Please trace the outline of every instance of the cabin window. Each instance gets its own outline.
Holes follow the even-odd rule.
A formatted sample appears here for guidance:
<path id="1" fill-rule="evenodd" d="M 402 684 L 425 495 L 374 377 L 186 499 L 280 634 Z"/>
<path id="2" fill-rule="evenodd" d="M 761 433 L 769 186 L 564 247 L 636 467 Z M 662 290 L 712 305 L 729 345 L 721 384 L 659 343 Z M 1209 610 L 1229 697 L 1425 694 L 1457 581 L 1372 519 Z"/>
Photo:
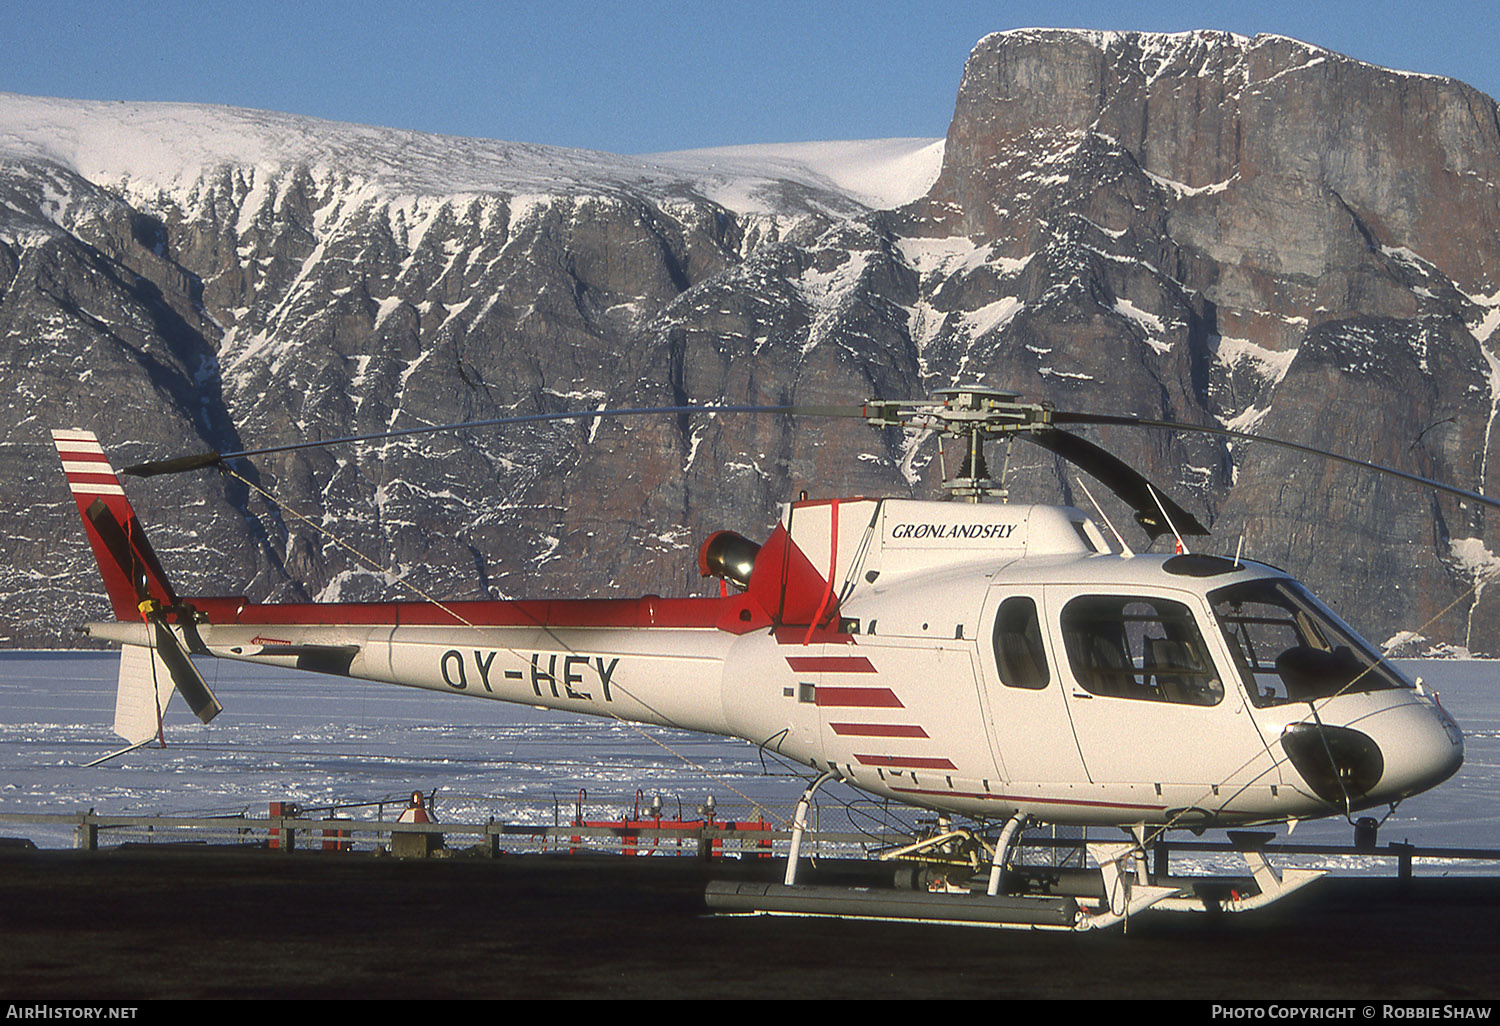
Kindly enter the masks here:
<path id="1" fill-rule="evenodd" d="M 1048 685 L 1050 677 L 1036 605 L 1031 597 L 1013 596 L 1002 602 L 996 617 L 993 638 L 998 671 L 1002 681 L 1006 686 L 1029 689 L 1043 689 Z"/>
<path id="2" fill-rule="evenodd" d="M 1073 599 L 1062 610 L 1061 625 L 1069 665 L 1078 684 L 1093 695 L 1208 706 L 1219 704 L 1223 697 L 1223 687 L 1192 614 L 1184 604 L 1166 599 L 1123 596 L 1086 596 Z"/>
<path id="3" fill-rule="evenodd" d="M 1330 697 L 1338 694 L 1376 691 L 1413 686 L 1397 671 L 1378 656 L 1363 639 L 1300 586 L 1289 580 L 1270 579 L 1240 583 L 1210 593 L 1214 612 L 1253 705 L 1263 707 Z"/>

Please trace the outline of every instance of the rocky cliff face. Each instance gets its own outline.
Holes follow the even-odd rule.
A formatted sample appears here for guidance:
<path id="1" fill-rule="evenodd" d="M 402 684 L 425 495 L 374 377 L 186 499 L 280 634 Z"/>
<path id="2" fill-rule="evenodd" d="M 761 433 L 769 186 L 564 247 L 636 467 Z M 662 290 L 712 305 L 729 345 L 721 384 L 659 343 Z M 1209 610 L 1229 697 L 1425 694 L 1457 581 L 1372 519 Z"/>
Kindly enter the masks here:
<path id="1" fill-rule="evenodd" d="M 93 427 L 121 462 L 207 447 L 230 449 L 539 411 L 697 402 L 780 403 L 919 396 L 955 382 L 979 382 L 1080 409 L 1170 418 L 1293 438 L 1497 494 L 1489 438 L 1497 394 L 1493 332 L 1500 319 L 1500 136 L 1495 102 L 1456 82 L 1378 69 L 1283 38 L 1027 31 L 988 36 L 969 57 L 935 183 L 882 205 L 797 161 L 683 155 L 637 160 L 193 108 L 77 104 L 0 96 L 0 341 L 6 495 L 7 630 L 12 644 L 54 643 L 104 606 L 44 434 L 55 425 Z M 266 457 L 234 478 L 157 479 L 130 487 L 183 591 L 244 590 L 255 597 L 366 598 L 390 593 L 386 570 L 437 596 L 674 592 L 696 587 L 692 550 L 710 529 L 764 532 L 779 500 L 810 493 L 927 494 L 936 477 L 933 442 L 854 424 L 729 416 L 616 421 L 436 436 Z M 1101 431 L 1095 437 L 1155 478 L 1215 530 L 1211 545 L 1292 568 L 1377 641 L 1415 630 L 1429 642 L 1500 653 L 1495 592 L 1472 588 L 1496 567 L 1494 530 L 1479 509 L 1296 455 L 1205 438 Z M 1028 446 L 1012 454 L 1013 495 L 1073 501 L 1074 477 Z"/>
<path id="2" fill-rule="evenodd" d="M 1498 309 L 1500 144 L 1494 101 L 1457 82 L 1378 69 L 1285 38 L 1205 34 L 1161 36 L 1036 31 L 990 36 L 977 47 L 965 71 L 941 177 L 927 198 L 910 208 L 946 232 L 992 241 L 1000 255 L 1044 266 L 1007 290 L 1024 309 L 1008 331 L 1036 341 L 1011 348 L 1005 379 L 1029 392 L 1046 387 L 1061 404 L 1221 424 L 1307 442 L 1492 492 L 1488 455 L 1495 396 L 1493 333 Z M 1468 593 L 1494 566 L 1483 512 L 1354 471 L 1271 450 L 1157 441 L 1166 448 L 1156 465 L 1193 493 L 1213 520 L 1220 546 L 1243 534 L 1247 552 L 1306 574 L 1347 614 L 1383 638 L 1401 627 L 1493 652 L 1500 641 L 1493 616 Z"/>

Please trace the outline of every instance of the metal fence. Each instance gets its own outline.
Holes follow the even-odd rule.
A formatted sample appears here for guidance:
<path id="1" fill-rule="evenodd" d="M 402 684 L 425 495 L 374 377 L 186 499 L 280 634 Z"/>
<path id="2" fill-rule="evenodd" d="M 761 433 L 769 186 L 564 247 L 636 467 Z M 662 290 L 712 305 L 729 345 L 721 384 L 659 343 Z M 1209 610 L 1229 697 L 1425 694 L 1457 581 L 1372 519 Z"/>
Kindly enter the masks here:
<path id="1" fill-rule="evenodd" d="M 299 850 L 345 851 L 425 846 L 424 855 L 438 849 L 476 849 L 485 855 L 506 852 L 610 852 L 639 855 L 681 855 L 770 858 L 780 842 L 782 855 L 791 832 L 764 820 L 592 819 L 555 825 L 517 823 L 406 822 L 338 816 L 312 816 L 299 812 L 275 815 L 175 816 L 114 815 L 90 811 L 74 814 L 0 813 L 0 823 L 73 827 L 77 848 L 90 850 L 129 843 L 204 843 L 248 845 L 289 852 Z M 874 845 L 897 843 L 904 838 L 893 834 L 883 841 L 865 832 L 820 832 L 816 835 L 817 843 L 853 852 Z"/>
<path id="2" fill-rule="evenodd" d="M 85 811 L 71 814 L 0 812 L 0 823 L 72 829 L 76 848 L 90 850 L 128 844 L 197 844 L 242 845 L 281 851 L 389 851 L 397 855 L 537 853 L 606 853 L 626 855 L 748 859 L 785 858 L 790 841 L 789 815 L 757 806 L 739 810 L 716 808 L 711 802 L 692 810 L 665 810 L 636 803 L 555 803 L 553 823 L 479 822 L 398 822 L 399 799 L 302 810 L 286 803 L 269 803 L 267 815 L 120 815 Z M 1271 834 L 1230 833 L 1227 841 L 1158 842 L 1151 847 L 1155 871 L 1164 874 L 1171 862 L 1187 856 L 1228 855 L 1252 845 L 1279 862 L 1314 857 L 1342 861 L 1368 875 L 1374 866 L 1410 879 L 1418 862 L 1456 864 L 1473 873 L 1500 874 L 1500 849 L 1425 847 L 1402 842 L 1361 846 L 1270 843 Z M 869 858 L 913 840 L 928 823 L 892 817 L 863 823 L 843 810 L 834 810 L 833 825 L 815 823 L 804 843 L 803 854 L 831 858 Z M 1017 865 L 1041 863 L 1085 865 L 1086 833 L 1076 828 L 1027 832 L 1014 854 Z M 698 818 L 680 818 L 685 811 Z"/>

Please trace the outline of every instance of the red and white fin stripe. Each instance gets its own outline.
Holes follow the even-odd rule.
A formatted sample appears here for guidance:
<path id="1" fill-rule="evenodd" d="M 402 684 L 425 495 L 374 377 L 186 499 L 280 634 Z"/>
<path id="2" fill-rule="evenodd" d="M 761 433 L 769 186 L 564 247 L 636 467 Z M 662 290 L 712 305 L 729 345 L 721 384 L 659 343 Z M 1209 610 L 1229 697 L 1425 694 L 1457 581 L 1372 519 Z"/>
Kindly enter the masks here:
<path id="1" fill-rule="evenodd" d="M 117 619 L 127 623 L 139 619 L 140 588 L 144 582 L 149 596 L 168 606 L 177 601 L 141 530 L 125 491 L 93 431 L 70 429 L 51 432 L 69 485 Z"/>
<path id="2" fill-rule="evenodd" d="M 114 470 L 93 432 L 81 430 L 52 430 L 52 437 L 61 460 L 69 486 L 75 497 L 88 496 L 124 496 L 124 491 Z"/>

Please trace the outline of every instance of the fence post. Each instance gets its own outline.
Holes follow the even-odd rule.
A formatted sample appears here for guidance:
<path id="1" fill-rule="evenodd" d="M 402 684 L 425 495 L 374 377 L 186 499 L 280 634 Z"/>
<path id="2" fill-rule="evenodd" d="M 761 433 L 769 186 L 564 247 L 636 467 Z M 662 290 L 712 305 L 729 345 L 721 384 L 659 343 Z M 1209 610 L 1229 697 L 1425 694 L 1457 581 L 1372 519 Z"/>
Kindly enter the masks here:
<path id="1" fill-rule="evenodd" d="M 1411 883 L 1413 872 L 1413 847 L 1410 843 L 1394 842 L 1389 846 L 1396 850 L 1399 856 L 1398 880 L 1404 885 Z"/>
<path id="2" fill-rule="evenodd" d="M 75 848 L 80 850 L 97 851 L 98 826 L 91 809 L 89 812 L 80 813 L 75 836 Z"/>

